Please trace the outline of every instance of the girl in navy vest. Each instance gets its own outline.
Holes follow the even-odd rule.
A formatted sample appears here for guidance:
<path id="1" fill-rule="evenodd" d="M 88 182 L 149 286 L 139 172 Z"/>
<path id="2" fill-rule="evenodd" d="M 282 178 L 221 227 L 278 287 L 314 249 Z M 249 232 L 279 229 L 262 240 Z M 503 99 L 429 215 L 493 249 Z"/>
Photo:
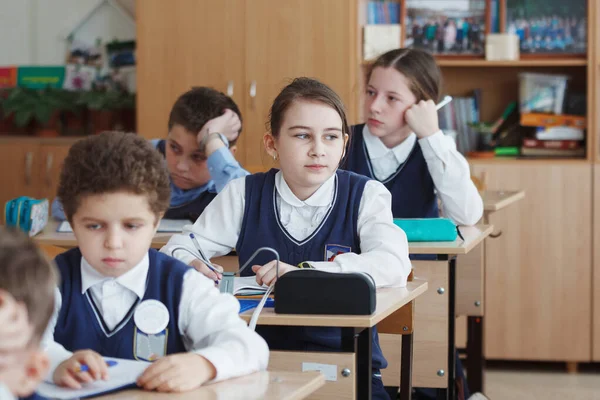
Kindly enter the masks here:
<path id="1" fill-rule="evenodd" d="M 149 248 L 160 218 L 168 207 L 170 192 L 168 174 L 161 156 L 146 140 L 133 134 L 107 132 L 78 141 L 71 148 L 63 166 L 58 191 L 79 246 L 55 257 L 61 278 L 56 301 L 58 311 L 48 327 L 55 340 L 47 346 L 52 365 L 58 365 L 52 374 L 55 383 L 74 388 L 97 379 L 105 379 L 110 372 L 101 356 L 149 361 L 153 362 L 138 379 L 137 385 L 149 390 L 170 391 L 191 390 L 208 381 L 225 379 L 267 368 L 268 348 L 264 340 L 249 328 L 239 316 L 239 302 L 232 296 L 219 293 L 211 280 L 179 261 Z M 89 372 L 78 371 L 81 364 L 88 365 Z"/>
<path id="2" fill-rule="evenodd" d="M 459 225 L 473 225 L 482 217 L 483 209 L 482 199 L 470 178 L 469 164 L 456 149 L 454 142 L 439 129 L 435 103 L 440 95 L 441 73 L 432 55 L 422 50 L 405 48 L 390 51 L 382 55 L 372 64 L 368 73 L 364 112 L 367 122 L 363 124 L 352 126 L 353 138 L 348 150 L 348 156 L 342 168 L 364 175 L 382 182 L 392 192 L 392 211 L 395 218 L 431 218 L 439 216 L 437 195 L 441 199 L 443 214 Z"/>
<path id="3" fill-rule="evenodd" d="M 233 157 L 237 149 L 236 144 L 242 125 L 242 116 L 235 102 L 228 96 L 211 88 L 195 87 L 180 96 L 172 107 L 168 122 L 169 133 L 167 139 L 152 140 L 152 145 L 165 157 L 170 176 L 171 196 L 170 204 L 163 218 L 171 219 L 188 219 L 194 221 L 221 189 L 231 180 L 248 174 Z M 52 214 L 54 218 L 62 220 L 66 219 L 62 206 L 57 197 L 52 204 Z"/>
<path id="4" fill-rule="evenodd" d="M 279 265 L 279 275 L 300 268 L 314 268 L 331 272 L 366 272 L 373 277 L 377 286 L 404 286 L 411 270 L 405 233 L 393 224 L 390 193 L 381 183 L 350 172 L 338 170 L 350 135 L 342 102 L 334 91 L 318 81 L 306 78 L 298 78 L 285 88 L 274 101 L 270 114 L 270 132 L 264 135 L 264 145 L 269 155 L 279 162 L 280 168 L 234 180 L 220 193 L 190 229 L 174 236 L 162 250 L 200 269 L 205 265 L 192 256 L 196 251 L 188 233 L 194 232 L 207 257 L 225 255 L 235 248 L 242 266 L 259 247 L 267 246 L 277 250 L 282 261 Z M 340 329 L 291 327 L 272 329 L 258 327 L 257 331 L 275 348 L 313 351 L 341 349 L 341 333 Z M 245 274 L 255 274 L 258 284 L 271 285 L 277 280 L 274 256 L 264 252 L 253 260 L 252 269 L 245 270 Z M 388 398 L 381 381 L 379 370 L 387 365 L 379 346 L 377 334 L 374 329 L 373 342 L 373 398 Z"/>

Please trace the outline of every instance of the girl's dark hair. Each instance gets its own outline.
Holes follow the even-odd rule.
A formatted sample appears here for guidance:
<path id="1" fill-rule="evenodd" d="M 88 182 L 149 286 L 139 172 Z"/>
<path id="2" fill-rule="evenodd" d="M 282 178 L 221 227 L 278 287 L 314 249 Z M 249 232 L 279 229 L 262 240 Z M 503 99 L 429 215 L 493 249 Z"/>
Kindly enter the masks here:
<path id="1" fill-rule="evenodd" d="M 281 91 L 274 101 L 269 114 L 268 127 L 271 133 L 274 137 L 278 137 L 281 126 L 286 112 L 295 101 L 317 102 L 331 107 L 338 113 L 342 120 L 342 133 L 350 135 L 350 131 L 346 115 L 345 108 L 342 101 L 335 91 L 326 85 L 315 79 L 305 77 L 301 77 L 295 79 Z"/>
<path id="2" fill-rule="evenodd" d="M 417 99 L 417 101 L 424 100 L 432 100 L 436 103 L 439 99 L 442 80 L 440 70 L 433 56 L 429 53 L 422 50 L 411 48 L 399 48 L 380 55 L 370 67 L 367 74 L 367 83 L 374 69 L 378 67 L 388 68 L 392 67 L 405 76 L 410 83 L 410 89 Z"/>

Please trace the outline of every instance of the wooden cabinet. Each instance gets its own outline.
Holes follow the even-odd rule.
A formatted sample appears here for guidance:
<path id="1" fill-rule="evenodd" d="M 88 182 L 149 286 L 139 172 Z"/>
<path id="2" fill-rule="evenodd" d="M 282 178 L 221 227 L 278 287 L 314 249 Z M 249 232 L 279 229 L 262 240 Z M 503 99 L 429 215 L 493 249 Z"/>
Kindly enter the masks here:
<path id="1" fill-rule="evenodd" d="M 231 95 L 243 114 L 246 90 L 244 50 L 245 0 L 220 0 L 216 1 L 180 0 L 166 2 L 162 0 L 146 0 L 136 3 L 136 16 L 137 100 L 137 120 L 138 132 L 146 138 L 162 138 L 167 135 L 169 112 L 177 97 L 194 86 L 208 86 Z"/>
<path id="2" fill-rule="evenodd" d="M 590 164 L 585 162 L 556 163 L 522 161 L 509 163 L 477 163 L 471 167 L 474 176 L 486 173 L 488 190 L 525 190 L 527 197 L 514 205 L 491 215 L 490 221 L 502 236 L 488 239 L 486 247 L 485 300 L 485 355 L 490 359 L 567 361 L 589 361 L 591 356 L 592 248 L 592 170 Z"/>
<path id="3" fill-rule="evenodd" d="M 283 2 L 268 0 L 180 0 L 169 2 L 158 0 L 137 2 L 138 110 L 139 133 L 148 138 L 164 137 L 167 132 L 168 114 L 177 96 L 194 85 L 211 86 L 226 93 L 228 88 L 233 90 L 233 98 L 240 108 L 244 121 L 236 158 L 250 171 L 266 170 L 273 165 L 263 150 L 262 138 L 270 107 L 276 95 L 292 79 L 301 75 L 318 78 L 332 87 L 349 107 L 349 114 L 355 114 L 353 92 L 359 65 L 356 55 L 356 6 L 347 0 L 310 1 L 304 0 L 291 0 Z"/>
<path id="4" fill-rule="evenodd" d="M 21 196 L 29 196 L 37 198 L 47 198 L 52 202 L 56 194 L 62 164 L 74 139 L 41 140 L 26 138 L 1 138 L 0 143 L 0 207 L 4 207 L 7 200 Z"/>
<path id="5" fill-rule="evenodd" d="M 600 164 L 593 165 L 593 186 L 594 190 L 593 199 L 593 238 L 593 249 L 592 294 L 592 361 L 596 362 L 600 361 Z"/>
<path id="6" fill-rule="evenodd" d="M 37 156 L 39 149 L 39 144 L 35 142 L 0 142 L 0 207 L 2 207 L 2 217 L 4 213 L 3 210 L 6 201 L 19 196 L 31 196 L 36 197 L 38 192 L 37 177 L 39 169 L 39 159 Z"/>

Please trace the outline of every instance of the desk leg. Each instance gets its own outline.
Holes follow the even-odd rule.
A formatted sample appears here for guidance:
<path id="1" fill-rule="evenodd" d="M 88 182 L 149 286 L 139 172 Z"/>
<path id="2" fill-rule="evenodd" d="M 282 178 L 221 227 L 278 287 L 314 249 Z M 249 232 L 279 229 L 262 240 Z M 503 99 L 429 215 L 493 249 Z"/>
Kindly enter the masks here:
<path id="1" fill-rule="evenodd" d="M 467 371 L 469 389 L 471 393 L 480 392 L 484 391 L 483 377 L 485 364 L 485 360 L 483 356 L 483 347 L 484 343 L 483 330 L 483 317 L 479 316 L 468 316 L 467 343 L 467 363 L 466 367 Z"/>
<path id="2" fill-rule="evenodd" d="M 371 399 L 372 393 L 372 328 L 366 328 L 361 330 L 356 337 L 357 369 L 357 392 L 357 399 Z"/>
<path id="3" fill-rule="evenodd" d="M 456 355 L 455 340 L 455 334 L 456 314 L 455 310 L 456 302 L 456 256 L 450 256 L 448 261 L 449 275 L 449 279 L 448 320 L 448 367 L 447 376 L 448 380 L 447 393 L 447 398 L 450 400 L 454 400 L 456 396 L 455 385 L 455 359 Z"/>
<path id="4" fill-rule="evenodd" d="M 413 354 L 413 333 L 410 334 L 402 335 L 401 369 L 400 398 L 402 400 L 410 400 L 412 397 L 412 376 Z"/>

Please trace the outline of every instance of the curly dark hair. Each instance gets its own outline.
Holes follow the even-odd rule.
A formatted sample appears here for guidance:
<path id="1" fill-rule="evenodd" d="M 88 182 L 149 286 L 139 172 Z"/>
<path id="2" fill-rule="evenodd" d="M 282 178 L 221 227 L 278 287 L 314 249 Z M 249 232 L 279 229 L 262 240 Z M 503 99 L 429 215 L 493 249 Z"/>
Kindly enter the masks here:
<path id="1" fill-rule="evenodd" d="M 171 130 L 174 125 L 180 125 L 188 131 L 196 135 L 208 121 L 223 114 L 225 109 L 230 109 L 237 114 L 241 122 L 243 122 L 241 113 L 235 102 L 227 95 L 211 88 L 205 87 L 193 87 L 178 98 L 172 108 L 169 116 L 168 129 Z M 237 139 L 230 142 L 231 147 L 237 142 Z"/>
<path id="2" fill-rule="evenodd" d="M 22 232 L 11 228 L 0 227 L 0 289 L 9 293 L 15 300 L 23 303 L 27 310 L 29 321 L 33 328 L 33 335 L 30 343 L 38 343 L 46 328 L 54 309 L 54 292 L 58 282 L 58 274 L 55 267 L 37 247 L 31 239 Z"/>
<path id="3" fill-rule="evenodd" d="M 62 204 L 67 219 L 71 221 L 79 206 L 83 197 L 87 195 L 110 193 L 125 191 L 137 194 L 143 194 L 147 196 L 150 208 L 157 217 L 168 209 L 170 202 L 170 181 L 164 158 L 147 140 L 132 133 L 116 132 L 104 132 L 98 135 L 88 137 L 77 142 L 71 147 L 62 168 L 58 189 L 58 196 Z"/>

